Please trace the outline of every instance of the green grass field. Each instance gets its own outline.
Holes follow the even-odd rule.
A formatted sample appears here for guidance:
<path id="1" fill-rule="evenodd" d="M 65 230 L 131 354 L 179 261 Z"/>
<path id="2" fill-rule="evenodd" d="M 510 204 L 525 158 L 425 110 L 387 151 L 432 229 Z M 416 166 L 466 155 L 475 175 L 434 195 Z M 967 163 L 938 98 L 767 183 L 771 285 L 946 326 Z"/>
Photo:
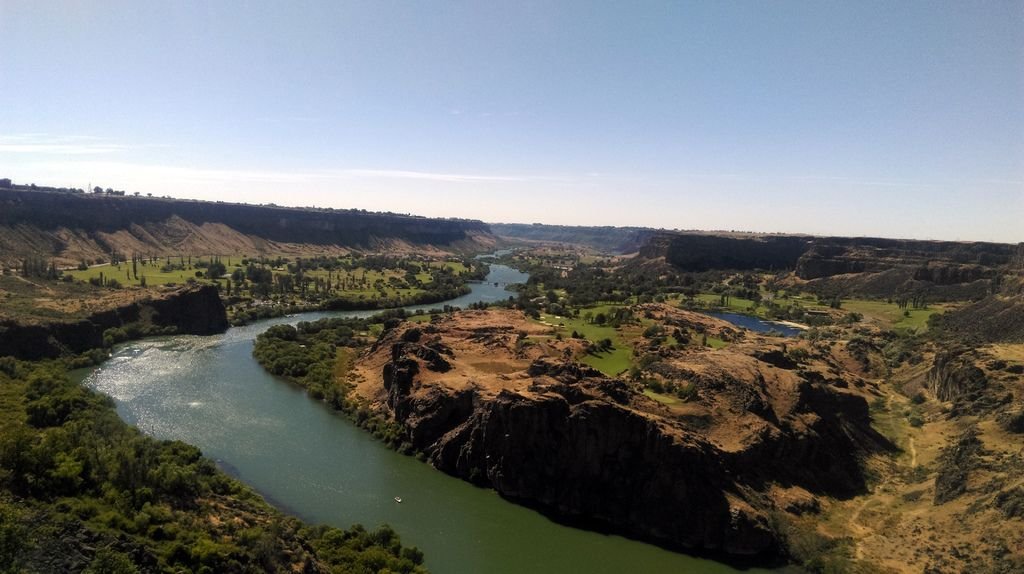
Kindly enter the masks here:
<path id="1" fill-rule="evenodd" d="M 189 279 L 203 280 L 196 277 L 196 271 L 201 271 L 205 273 L 205 269 L 189 268 L 186 258 L 186 269 L 164 272 L 160 269 L 167 264 L 166 259 L 161 259 L 152 264 L 148 262 L 140 262 L 137 267 L 139 280 L 131 273 L 133 264 L 129 261 L 116 265 L 104 265 L 92 267 L 85 270 L 69 270 L 64 273 L 70 275 L 76 280 L 86 281 L 99 278 L 101 274 L 107 279 L 115 279 L 123 286 L 137 286 L 141 284 L 141 278 L 145 278 L 147 285 L 152 286 L 171 284 L 183 284 Z M 238 267 L 241 257 L 230 258 L 233 265 L 227 266 L 228 257 L 222 259 L 226 266 L 229 274 Z M 178 258 L 172 258 L 172 263 L 179 264 Z M 195 258 L 193 263 L 198 262 Z"/>
<path id="2" fill-rule="evenodd" d="M 575 331 L 590 341 L 595 342 L 606 338 L 612 341 L 613 349 L 608 352 L 584 355 L 581 361 L 610 376 L 614 376 L 626 371 L 632 366 L 633 356 L 632 348 L 615 328 L 591 323 L 582 318 L 575 318 L 543 314 L 540 318 L 542 322 L 557 326 L 563 337 L 568 337 Z M 581 310 L 581 314 L 589 312 L 595 315 L 599 313 L 608 313 L 615 305 L 599 305 Z"/>
<path id="3" fill-rule="evenodd" d="M 842 300 L 841 307 L 845 311 L 860 313 L 866 318 L 874 318 L 895 329 L 915 329 L 919 332 L 926 330 L 928 318 L 933 314 L 944 311 L 943 306 L 934 306 L 924 309 L 909 309 L 909 316 L 904 316 L 904 310 L 899 308 L 896 304 L 883 301 L 855 299 Z"/>
<path id="4" fill-rule="evenodd" d="M 140 286 L 144 277 L 148 286 L 183 284 L 190 279 L 198 281 L 210 281 L 205 276 L 205 268 L 194 267 L 196 263 L 210 259 L 194 257 L 191 265 L 187 264 L 189 260 L 172 257 L 171 263 L 178 265 L 184 264 L 185 268 L 166 271 L 161 270 L 168 262 L 166 258 L 158 259 L 152 265 L 147 261 L 137 263 L 138 279 L 132 271 L 133 267 L 131 261 L 113 265 L 101 265 L 82 270 L 69 270 L 64 272 L 76 280 L 86 282 L 103 276 L 106 280 L 115 279 L 123 286 Z M 407 296 L 419 293 L 423 289 L 415 288 L 396 288 L 389 281 L 393 278 L 404 279 L 405 273 L 398 270 L 366 270 L 360 267 L 350 271 L 336 270 L 329 272 L 334 283 L 344 280 L 348 287 L 337 291 L 339 295 L 370 299 L 382 296 L 386 297 Z M 431 268 L 436 269 L 446 266 L 456 273 L 467 271 L 462 262 L 434 261 L 426 264 Z M 234 270 L 242 268 L 240 263 L 244 255 L 219 258 L 226 267 L 226 273 L 230 275 Z M 329 274 L 327 270 L 317 269 L 305 272 L 307 276 L 326 279 Z M 416 275 L 418 279 L 425 284 L 432 280 L 430 272 L 424 271 Z M 378 281 L 382 281 L 382 291 L 376 287 Z M 196 271 L 202 272 L 205 277 L 196 277 Z M 275 270 L 275 275 L 280 275 L 285 271 Z"/>
<path id="5" fill-rule="evenodd" d="M 683 401 L 677 397 L 665 394 L 656 393 L 650 389 L 644 389 L 642 394 L 660 403 L 670 406 L 676 405 L 682 403 Z"/>
<path id="6" fill-rule="evenodd" d="M 879 321 L 883 326 L 893 329 L 915 329 L 919 332 L 926 330 L 928 319 L 932 314 L 946 310 L 943 305 L 935 305 L 925 309 L 909 309 L 909 316 L 904 316 L 904 310 L 899 308 L 896 304 L 883 301 L 864 299 L 842 299 L 840 310 L 844 312 L 855 312 L 863 315 L 865 319 L 873 319 Z M 760 306 L 752 310 L 753 300 L 731 297 L 726 310 L 766 318 L 766 307 Z M 809 310 L 828 310 L 826 306 L 819 304 L 815 296 L 807 294 L 800 294 L 777 299 L 780 304 L 794 304 Z M 720 303 L 720 296 L 713 293 L 701 293 L 696 296 L 696 300 L 710 306 L 718 307 Z M 719 347 L 709 339 L 709 344 L 714 347 Z"/>
<path id="7" fill-rule="evenodd" d="M 753 300 L 736 297 L 730 297 L 725 309 L 732 312 L 754 315 L 764 318 L 765 314 L 765 308 L 761 306 L 752 311 L 751 309 L 754 303 Z M 707 305 L 716 307 L 720 306 L 720 295 L 712 293 L 699 293 L 695 299 Z"/>

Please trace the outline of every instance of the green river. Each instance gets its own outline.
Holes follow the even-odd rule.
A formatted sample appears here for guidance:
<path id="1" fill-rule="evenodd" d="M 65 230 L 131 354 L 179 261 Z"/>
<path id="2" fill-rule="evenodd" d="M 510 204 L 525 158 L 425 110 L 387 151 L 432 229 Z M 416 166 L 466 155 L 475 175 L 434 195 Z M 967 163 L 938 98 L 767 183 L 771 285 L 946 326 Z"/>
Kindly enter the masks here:
<path id="1" fill-rule="evenodd" d="M 307 521 L 345 527 L 358 522 L 370 527 L 389 523 L 401 535 L 403 543 L 419 546 L 425 553 L 427 567 L 436 573 L 661 572 L 733 573 L 735 569 L 714 561 L 687 556 L 634 540 L 559 525 L 537 512 L 503 500 L 492 490 L 478 488 L 440 472 L 414 458 L 397 454 L 292 384 L 265 373 L 251 356 L 255 336 L 273 324 L 333 316 L 371 314 L 359 313 L 308 313 L 296 317 L 268 320 L 207 337 L 183 336 L 149 339 L 119 347 L 114 356 L 83 379 L 87 385 L 114 398 L 121 417 L 153 437 L 181 440 L 199 447 L 229 473 L 252 486 L 276 506 Z M 508 298 L 505 284 L 524 281 L 527 276 L 507 267 L 494 264 L 487 282 L 472 285 L 473 293 L 447 303 L 463 306 L 475 301 Z"/>

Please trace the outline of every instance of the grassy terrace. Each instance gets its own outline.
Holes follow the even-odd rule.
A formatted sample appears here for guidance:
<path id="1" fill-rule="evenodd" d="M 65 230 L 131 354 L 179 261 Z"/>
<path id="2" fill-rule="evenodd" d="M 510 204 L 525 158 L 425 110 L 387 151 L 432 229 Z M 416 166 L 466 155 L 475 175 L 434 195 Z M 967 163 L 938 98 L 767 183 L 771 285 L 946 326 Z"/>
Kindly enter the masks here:
<path id="1" fill-rule="evenodd" d="M 149 260 L 137 262 L 137 278 L 131 261 L 113 265 L 109 264 L 94 266 L 84 270 L 68 270 L 64 272 L 76 280 L 86 282 L 99 279 L 101 275 L 107 280 L 115 279 L 123 286 L 140 286 L 143 278 L 148 286 L 185 284 L 188 280 L 211 281 L 205 275 L 205 267 L 195 266 L 211 259 L 194 257 L 191 265 L 188 258 L 172 257 L 157 258 L 152 264 Z M 330 276 L 335 285 L 345 285 L 345 289 L 336 289 L 338 293 L 361 298 L 373 298 L 379 296 L 383 289 L 383 296 L 390 297 L 411 295 L 422 291 L 417 288 L 397 288 L 390 284 L 391 279 L 405 279 L 405 273 L 400 270 L 369 270 L 359 267 L 350 270 L 338 269 L 330 271 L 323 269 L 304 270 L 306 277 L 326 279 Z M 422 267 L 436 269 L 447 267 L 457 274 L 467 271 L 464 263 L 451 261 L 432 261 L 428 262 L 418 262 Z M 241 264 L 246 255 L 220 256 L 220 262 L 224 264 L 227 276 L 238 269 L 245 269 Z M 417 279 L 425 284 L 432 280 L 431 274 L 425 269 L 416 275 Z M 289 274 L 284 268 L 273 268 L 274 276 Z M 182 269 L 167 269 L 168 263 L 185 268 Z"/>
<path id="2" fill-rule="evenodd" d="M 904 316 L 904 311 L 895 304 L 882 301 L 852 299 L 842 301 L 842 308 L 849 311 L 860 313 L 865 317 L 877 319 L 895 329 L 915 329 L 919 332 L 926 330 L 928 318 L 935 313 L 944 311 L 947 307 L 940 305 L 934 305 L 924 309 L 909 309 L 909 316 Z"/>
<path id="3" fill-rule="evenodd" d="M 753 310 L 754 301 L 738 297 L 730 297 L 727 304 L 723 309 L 732 312 L 755 315 L 759 317 L 765 317 L 765 309 L 760 306 Z M 720 295 L 712 293 L 701 293 L 696 296 L 695 300 L 700 302 L 708 306 L 719 307 L 721 302 Z"/>
<path id="4" fill-rule="evenodd" d="M 591 366 L 608 375 L 613 376 L 628 370 L 632 366 L 633 356 L 632 347 L 617 329 L 610 326 L 597 324 L 584 318 L 587 313 L 596 316 L 602 313 L 606 315 L 617 306 L 611 305 L 600 305 L 581 309 L 579 317 L 568 317 L 546 314 L 541 314 L 541 322 L 547 325 L 555 326 L 563 337 L 570 337 L 574 330 L 592 343 L 606 339 L 612 340 L 612 350 L 604 352 L 587 354 L 582 358 L 582 362 Z"/>
<path id="5" fill-rule="evenodd" d="M 897 304 L 879 300 L 863 299 L 842 299 L 840 311 L 846 313 L 859 313 L 866 319 L 877 321 L 882 327 L 892 329 L 914 329 L 921 333 L 927 329 L 928 318 L 933 314 L 945 311 L 950 306 L 942 304 L 935 304 L 923 309 L 907 309 L 908 315 Z M 730 297 L 726 306 L 722 308 L 720 295 L 713 293 L 700 293 L 694 299 L 709 308 L 720 308 L 726 311 L 756 316 L 763 319 L 769 319 L 765 305 L 756 306 L 753 300 L 736 297 Z M 814 296 L 804 294 L 791 296 L 785 295 L 775 299 L 776 303 L 783 305 L 796 305 L 810 311 L 829 311 L 829 306 L 820 304 Z"/>
<path id="6" fill-rule="evenodd" d="M 669 407 L 684 403 L 683 400 L 675 396 L 667 394 L 657 393 L 648 388 L 643 391 L 644 395 L 656 401 Z"/>
<path id="7" fill-rule="evenodd" d="M 32 278 L 28 279 L 16 276 L 0 275 L 0 319 L 8 319 L 26 323 L 57 321 L 75 321 L 83 319 L 94 313 L 129 304 L 137 300 L 148 297 L 148 291 L 140 289 L 105 289 L 82 283 L 70 283 Z"/>
<path id="8" fill-rule="evenodd" d="M 196 271 L 206 271 L 186 264 L 184 269 L 178 269 L 166 271 L 161 270 L 167 263 L 167 259 L 158 259 L 151 265 L 148 260 L 137 264 L 139 279 L 136 279 L 132 273 L 132 265 L 131 261 L 113 265 L 108 264 L 93 266 L 84 270 L 66 270 L 64 275 L 69 275 L 78 281 L 97 280 L 101 275 L 107 279 L 115 279 L 123 286 L 139 286 L 143 277 L 150 286 L 173 284 L 183 284 L 189 279 L 197 279 Z M 227 258 L 221 260 L 226 266 L 228 274 L 241 267 L 240 262 L 242 256 Z M 172 258 L 172 263 L 179 264 L 178 258 Z M 201 261 L 197 258 L 194 262 Z"/>

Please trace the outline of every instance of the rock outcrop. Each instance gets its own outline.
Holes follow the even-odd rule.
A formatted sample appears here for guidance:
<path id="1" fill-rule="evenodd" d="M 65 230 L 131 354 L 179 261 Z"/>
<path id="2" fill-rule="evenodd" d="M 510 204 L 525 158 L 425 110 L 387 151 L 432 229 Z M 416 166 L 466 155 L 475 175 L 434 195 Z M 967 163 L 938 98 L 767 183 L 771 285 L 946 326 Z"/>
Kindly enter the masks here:
<path id="1" fill-rule="evenodd" d="M 0 357 L 9 355 L 28 360 L 35 360 L 79 353 L 104 346 L 104 335 L 108 329 L 131 327 L 145 333 L 184 334 L 208 335 L 224 331 L 229 326 L 225 309 L 214 285 L 187 286 L 187 287 L 156 293 L 149 297 L 93 314 L 82 320 L 67 322 L 57 321 L 45 323 L 25 324 L 13 321 L 0 321 Z"/>
<path id="2" fill-rule="evenodd" d="M 814 238 L 803 236 L 729 236 L 725 235 L 660 233 L 652 238 L 640 252 L 643 257 L 664 257 L 670 263 L 681 270 L 698 272 L 713 269 L 730 269 L 745 270 L 750 269 L 785 270 L 794 268 L 802 255 L 808 250 Z"/>
<path id="3" fill-rule="evenodd" d="M 812 376 L 803 376 L 804 367 L 782 360 L 778 366 L 749 355 L 725 355 L 709 361 L 704 350 L 694 352 L 695 399 L 675 411 L 649 399 L 631 384 L 565 359 L 557 348 L 522 347 L 512 311 L 460 312 L 423 332 L 408 323 L 388 332 L 361 360 L 363 384 L 357 390 L 402 426 L 408 442 L 437 468 L 568 520 L 594 525 L 673 546 L 738 555 L 775 555 L 781 546 L 768 514 L 775 508 L 769 493 L 773 485 L 799 487 L 811 493 L 848 496 L 865 489 L 858 456 L 864 452 L 888 448 L 888 443 L 871 429 L 865 397 Z M 509 368 L 499 369 L 497 361 L 507 361 Z M 779 359 L 770 352 L 761 359 Z"/>
<path id="4" fill-rule="evenodd" d="M 976 242 L 931 241 L 874 238 L 857 238 L 743 234 L 710 234 L 658 232 L 640 251 L 641 258 L 663 258 L 677 269 L 689 272 L 712 270 L 755 270 L 792 271 L 801 289 L 823 293 L 880 297 L 892 297 L 925 290 L 932 301 L 975 299 L 982 297 L 997 287 L 1003 273 L 1020 274 L 1022 245 Z"/>
<path id="5" fill-rule="evenodd" d="M 933 364 L 927 375 L 927 384 L 930 391 L 941 401 L 955 401 L 969 399 L 978 395 L 986 388 L 987 379 L 984 372 L 974 364 L 973 354 L 965 348 L 954 348 L 939 353 L 935 356 Z"/>
<path id="6" fill-rule="evenodd" d="M 965 431 L 952 443 L 944 449 L 938 461 L 938 470 L 934 483 L 934 492 L 933 504 L 938 505 L 946 503 L 966 493 L 969 475 L 977 463 L 982 444 L 977 437 L 977 431 L 973 427 Z"/>

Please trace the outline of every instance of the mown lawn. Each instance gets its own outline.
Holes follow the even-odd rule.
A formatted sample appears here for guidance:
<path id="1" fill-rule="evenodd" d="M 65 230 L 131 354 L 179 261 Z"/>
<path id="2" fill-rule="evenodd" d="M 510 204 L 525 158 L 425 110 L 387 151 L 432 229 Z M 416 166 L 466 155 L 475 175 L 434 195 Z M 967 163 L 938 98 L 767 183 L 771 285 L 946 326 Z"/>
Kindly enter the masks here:
<path id="1" fill-rule="evenodd" d="M 909 309 L 909 316 L 904 316 L 904 310 L 899 308 L 895 303 L 888 303 L 884 301 L 857 299 L 843 299 L 841 303 L 841 309 L 862 314 L 866 318 L 875 318 L 891 328 L 900 329 L 915 329 L 920 332 L 926 330 L 928 318 L 933 314 L 945 310 L 940 306 L 931 306 L 925 309 Z"/>
<path id="2" fill-rule="evenodd" d="M 569 337 L 574 330 L 592 343 L 606 339 L 611 339 L 613 347 L 611 351 L 585 355 L 581 361 L 610 376 L 614 376 L 626 371 L 632 366 L 633 356 L 632 348 L 615 328 L 590 322 L 581 317 L 577 318 L 542 314 L 540 321 L 558 327 L 563 337 Z M 581 315 L 588 312 L 595 316 L 599 313 L 603 313 L 607 315 L 614 306 L 610 305 L 600 305 L 581 310 Z"/>
<path id="3" fill-rule="evenodd" d="M 926 309 L 909 309 L 909 316 L 904 316 L 904 309 L 900 309 L 896 304 L 883 301 L 866 299 L 842 299 L 840 310 L 846 312 L 855 312 L 863 315 L 865 319 L 874 319 L 891 329 L 915 329 L 919 332 L 926 330 L 928 318 L 933 314 L 945 310 L 943 305 L 933 305 Z M 753 300 L 731 297 L 726 308 L 732 311 L 766 318 L 766 307 L 760 306 L 752 311 Z M 809 310 L 827 310 L 827 307 L 819 304 L 816 297 L 806 294 L 777 299 L 777 303 L 784 305 L 788 303 L 797 305 Z M 696 296 L 696 300 L 715 307 L 720 306 L 720 296 L 713 293 L 701 293 Z M 709 344 L 715 345 L 709 339 Z"/>
<path id="4" fill-rule="evenodd" d="M 644 389 L 643 394 L 648 397 L 660 403 L 670 406 L 679 404 L 683 402 L 681 399 L 670 395 L 657 393 L 649 389 Z"/>
<path id="5" fill-rule="evenodd" d="M 205 268 L 196 267 L 195 263 L 210 260 L 194 257 L 190 266 L 187 259 L 171 257 L 170 262 L 177 265 L 184 264 L 185 269 L 161 270 L 168 263 L 166 258 L 157 259 L 152 265 L 147 261 L 137 263 L 138 280 L 135 278 L 130 261 L 114 265 L 103 265 L 81 270 L 68 270 L 64 272 L 76 280 L 86 282 L 91 279 L 97 279 L 102 275 L 107 280 L 114 279 L 124 286 L 140 286 L 143 277 L 148 286 L 185 284 L 190 278 L 197 281 L 209 281 L 206 277 L 196 277 L 196 271 L 205 273 Z M 423 290 L 418 288 L 396 288 L 389 281 L 393 278 L 404 279 L 406 273 L 396 270 L 367 270 L 360 267 L 349 271 L 339 269 L 329 272 L 323 269 L 305 271 L 307 277 L 326 279 L 330 276 L 333 284 L 337 285 L 343 280 L 347 288 L 343 290 L 335 288 L 339 295 L 368 299 L 382 297 L 410 296 Z M 226 274 L 231 274 L 234 270 L 242 268 L 240 263 L 244 256 L 220 257 L 226 268 Z M 430 267 L 435 269 L 446 266 L 457 273 L 465 271 L 466 267 L 460 262 L 438 262 L 429 262 Z M 420 272 L 416 277 L 426 285 L 432 280 L 429 272 Z M 273 270 L 275 276 L 285 274 L 281 269 Z M 376 288 L 379 281 L 382 289 Z"/>
<path id="6" fill-rule="evenodd" d="M 765 315 L 765 308 L 761 305 L 752 311 L 751 308 L 754 304 L 753 300 L 737 297 L 730 297 L 727 304 L 723 309 L 734 312 L 751 315 L 755 315 L 763 318 Z M 696 300 L 710 306 L 719 307 L 721 302 L 720 295 L 712 293 L 701 293 L 696 296 Z"/>
<path id="7" fill-rule="evenodd" d="M 76 280 L 85 281 L 92 279 L 98 279 L 101 273 L 106 280 L 114 279 L 124 286 L 140 286 L 143 276 L 148 286 L 153 286 L 171 284 L 183 284 L 189 279 L 204 280 L 196 277 L 196 272 L 200 270 L 205 276 L 205 269 L 189 266 L 186 259 L 184 264 L 186 268 L 166 271 L 161 270 L 167 263 L 167 259 L 157 259 L 152 265 L 147 261 L 138 263 L 137 268 L 139 279 L 136 280 L 131 261 L 123 262 L 117 265 L 104 265 L 92 267 L 85 270 L 67 270 L 63 273 L 70 275 Z M 221 258 L 227 269 L 228 274 L 240 266 L 241 257 L 234 257 L 230 258 L 232 265 L 227 265 L 229 258 Z M 178 258 L 171 258 L 172 263 L 181 264 Z M 193 264 L 199 261 L 198 257 L 193 259 Z"/>

